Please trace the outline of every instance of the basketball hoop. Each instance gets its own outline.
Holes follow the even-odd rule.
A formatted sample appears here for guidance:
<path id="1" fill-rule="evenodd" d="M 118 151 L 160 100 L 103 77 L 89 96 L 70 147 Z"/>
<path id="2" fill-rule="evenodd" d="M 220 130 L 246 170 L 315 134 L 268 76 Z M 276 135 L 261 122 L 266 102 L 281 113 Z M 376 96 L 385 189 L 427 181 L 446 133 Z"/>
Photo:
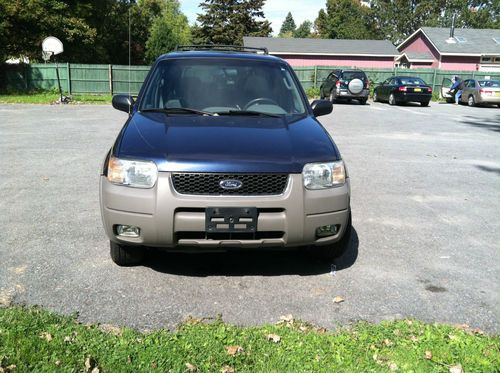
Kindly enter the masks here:
<path id="1" fill-rule="evenodd" d="M 53 54 L 53 52 L 43 51 L 42 49 L 42 57 L 45 62 L 48 62 Z"/>
<path id="2" fill-rule="evenodd" d="M 64 51 L 63 45 L 61 41 L 57 38 L 52 36 L 49 36 L 43 40 L 42 45 L 42 57 L 45 62 L 48 62 L 52 56 L 58 55 Z M 58 64 L 56 60 L 56 73 L 58 85 L 60 96 L 59 103 L 69 103 L 69 98 L 63 95 L 60 80 Z"/>

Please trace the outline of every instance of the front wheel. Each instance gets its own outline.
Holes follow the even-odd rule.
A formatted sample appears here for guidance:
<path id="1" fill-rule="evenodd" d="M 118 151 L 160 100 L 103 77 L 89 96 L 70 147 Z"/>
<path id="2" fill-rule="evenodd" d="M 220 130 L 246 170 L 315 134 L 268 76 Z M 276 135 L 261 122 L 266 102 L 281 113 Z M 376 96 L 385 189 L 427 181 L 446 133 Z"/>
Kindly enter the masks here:
<path id="1" fill-rule="evenodd" d="M 332 103 L 332 104 L 336 102 L 336 98 L 333 92 L 330 94 L 330 100 Z"/>
<path id="2" fill-rule="evenodd" d="M 389 104 L 392 105 L 396 105 L 396 101 L 395 97 L 393 93 L 391 93 L 389 97 Z"/>
<path id="3" fill-rule="evenodd" d="M 468 98 L 468 106 L 472 107 L 475 106 L 475 100 L 473 95 L 470 95 Z"/>
<path id="4" fill-rule="evenodd" d="M 110 241 L 110 255 L 114 263 L 120 266 L 129 266 L 136 265 L 142 262 L 144 255 L 144 248 L 139 246 L 129 246 L 123 245 Z"/>
<path id="5" fill-rule="evenodd" d="M 358 100 L 361 105 L 365 105 L 367 101 L 367 99 L 360 99 Z"/>
<path id="6" fill-rule="evenodd" d="M 329 245 L 323 246 L 314 246 L 310 248 L 310 251 L 315 257 L 323 259 L 332 259 L 341 256 L 349 247 L 351 243 L 352 235 L 352 224 L 351 213 L 349 213 L 347 225 L 343 235 L 341 239 L 337 242 Z"/>
<path id="7" fill-rule="evenodd" d="M 420 103 L 422 107 L 426 107 L 429 106 L 429 101 L 425 101 L 427 102 L 422 102 Z"/>

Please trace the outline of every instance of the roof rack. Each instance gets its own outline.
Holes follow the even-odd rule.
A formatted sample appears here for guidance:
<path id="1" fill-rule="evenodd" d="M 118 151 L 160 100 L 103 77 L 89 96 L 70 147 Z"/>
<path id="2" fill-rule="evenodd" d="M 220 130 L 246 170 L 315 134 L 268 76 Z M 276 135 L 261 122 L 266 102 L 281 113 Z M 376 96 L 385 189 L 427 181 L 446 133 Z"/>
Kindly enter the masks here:
<path id="1" fill-rule="evenodd" d="M 250 47 L 234 45 L 205 44 L 203 45 L 176 45 L 175 51 L 203 50 L 205 51 L 210 50 L 225 51 L 236 52 L 234 51 L 242 52 L 255 53 L 259 53 L 268 55 L 269 53 L 267 48 Z"/>

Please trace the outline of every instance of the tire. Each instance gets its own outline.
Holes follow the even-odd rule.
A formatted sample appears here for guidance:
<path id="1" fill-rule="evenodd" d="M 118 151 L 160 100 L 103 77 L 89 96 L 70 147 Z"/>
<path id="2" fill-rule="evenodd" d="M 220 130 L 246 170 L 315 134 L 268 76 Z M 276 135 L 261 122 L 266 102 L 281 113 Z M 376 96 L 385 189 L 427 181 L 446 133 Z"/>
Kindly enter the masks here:
<path id="1" fill-rule="evenodd" d="M 425 101 L 427 102 L 422 102 L 420 103 L 422 107 L 426 107 L 429 106 L 429 101 Z"/>
<path id="2" fill-rule="evenodd" d="M 349 247 L 351 243 L 352 233 L 352 224 L 351 213 L 349 213 L 348 221 L 346 229 L 341 239 L 336 243 L 324 246 L 313 246 L 309 248 L 309 252 L 316 258 L 323 259 L 332 259 L 341 256 Z"/>
<path id="3" fill-rule="evenodd" d="M 110 256 L 114 263 L 120 266 L 132 266 L 141 263 L 144 257 L 144 248 L 139 246 L 127 246 L 123 245 L 110 241 Z"/>
<path id="4" fill-rule="evenodd" d="M 367 99 L 358 99 L 358 100 L 361 105 L 365 105 L 367 101 Z"/>
<path id="5" fill-rule="evenodd" d="M 336 102 L 336 99 L 333 92 L 330 94 L 330 100 L 332 103 L 332 104 Z"/>
<path id="6" fill-rule="evenodd" d="M 389 100 L 388 101 L 390 105 L 396 105 L 397 103 L 393 93 L 391 93 L 389 97 Z"/>
<path id="7" fill-rule="evenodd" d="M 373 101 L 375 102 L 379 102 L 378 97 L 378 95 L 376 91 L 374 91 L 373 96 Z"/>
<path id="8" fill-rule="evenodd" d="M 473 95 L 470 95 L 468 98 L 468 102 L 467 100 L 468 106 L 472 107 L 476 105 L 475 100 Z"/>

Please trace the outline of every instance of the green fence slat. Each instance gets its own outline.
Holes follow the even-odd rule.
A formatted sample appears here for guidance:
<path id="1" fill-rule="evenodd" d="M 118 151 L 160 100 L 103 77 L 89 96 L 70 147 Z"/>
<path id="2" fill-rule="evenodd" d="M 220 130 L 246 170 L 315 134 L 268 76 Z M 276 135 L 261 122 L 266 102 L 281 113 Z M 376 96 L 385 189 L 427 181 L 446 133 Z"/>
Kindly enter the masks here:
<path id="1" fill-rule="evenodd" d="M 138 94 L 145 79 L 150 70 L 151 66 L 130 66 L 124 65 L 63 63 L 59 67 L 61 86 L 72 93 L 109 94 L 110 90 L 114 93 L 130 93 L 134 95 Z M 29 65 L 19 65 L 5 66 L 6 70 L 3 75 L 4 79 L 0 84 L 0 88 L 13 91 L 50 90 L 57 89 L 56 64 L 52 63 L 34 63 Z M 488 76 L 492 79 L 500 79 L 500 72 L 468 71 L 446 71 L 437 69 L 363 68 L 372 84 L 379 84 L 396 72 L 400 75 L 409 75 L 421 78 L 436 89 L 441 89 L 443 78 L 451 78 L 454 74 L 464 79 L 474 78 L 483 79 Z M 345 66 L 297 66 L 293 68 L 300 82 L 305 89 L 312 87 L 319 87 L 331 71 L 338 68 L 345 69 Z M 110 65 L 112 73 L 110 81 Z"/>

